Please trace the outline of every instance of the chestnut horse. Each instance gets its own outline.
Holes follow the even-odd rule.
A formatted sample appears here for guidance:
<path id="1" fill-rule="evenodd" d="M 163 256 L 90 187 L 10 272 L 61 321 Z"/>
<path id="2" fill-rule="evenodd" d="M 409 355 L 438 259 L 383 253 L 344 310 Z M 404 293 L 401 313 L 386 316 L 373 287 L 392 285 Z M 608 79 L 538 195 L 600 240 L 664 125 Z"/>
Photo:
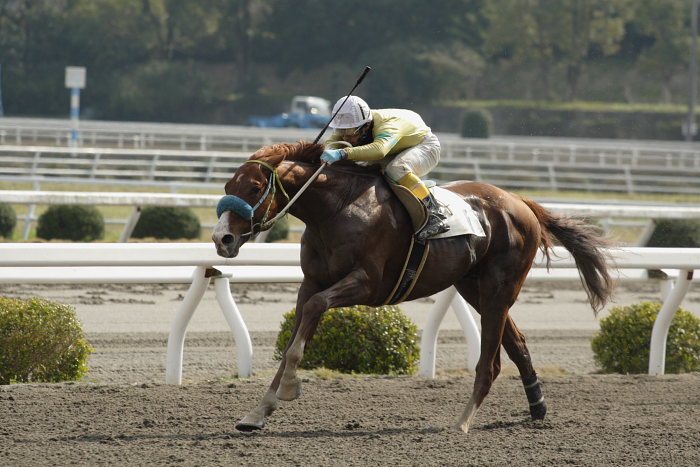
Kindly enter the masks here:
<path id="1" fill-rule="evenodd" d="M 485 183 L 458 181 L 442 186 L 456 193 L 475 210 L 487 236 L 466 235 L 430 240 L 430 249 L 421 276 L 406 299 L 413 300 L 435 294 L 453 285 L 464 298 L 481 316 L 482 341 L 473 390 L 456 427 L 466 432 L 500 371 L 500 350 L 501 344 L 519 370 L 528 400 L 532 420 L 544 420 L 546 406 L 524 337 L 509 314 L 530 269 L 538 248 L 542 249 L 548 261 L 553 236 L 574 256 L 592 308 L 597 312 L 608 300 L 612 287 L 604 250 L 607 242 L 583 221 L 557 216 L 535 202 Z M 295 328 L 275 376 L 260 403 L 236 425 L 237 430 L 248 431 L 263 428 L 267 418 L 276 408 L 278 400 L 291 401 L 301 395 L 301 382 L 297 375 L 297 368 L 324 312 L 330 308 L 357 305 L 379 306 L 384 303 L 394 287 L 405 262 L 413 230 L 407 211 L 395 196 L 378 169 L 358 166 L 351 162 L 340 162 L 325 168 L 288 210 L 307 226 L 301 240 L 301 265 L 304 277 L 297 296 Z M 277 144 L 261 148 L 239 167 L 225 186 L 226 194 L 218 206 L 220 218 L 212 237 L 220 256 L 234 258 L 241 247 L 272 216 L 279 212 L 319 168 L 323 145 L 301 142 L 296 144 Z"/>

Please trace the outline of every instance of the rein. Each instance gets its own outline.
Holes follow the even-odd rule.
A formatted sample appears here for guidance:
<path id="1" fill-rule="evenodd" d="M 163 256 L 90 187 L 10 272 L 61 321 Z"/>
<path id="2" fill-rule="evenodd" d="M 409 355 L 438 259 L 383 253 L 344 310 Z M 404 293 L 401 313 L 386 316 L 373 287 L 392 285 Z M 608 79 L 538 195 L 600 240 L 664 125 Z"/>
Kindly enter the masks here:
<path id="1" fill-rule="evenodd" d="M 313 181 L 319 176 L 321 172 L 327 165 L 325 162 L 318 169 L 291 199 L 283 187 L 279 174 L 276 168 L 266 162 L 258 160 L 248 160 L 243 163 L 258 163 L 272 172 L 267 184 L 266 190 L 255 206 L 252 206 L 244 200 L 234 195 L 226 195 L 222 197 L 217 206 L 217 217 L 220 217 L 226 211 L 231 211 L 237 214 L 246 220 L 250 220 L 251 226 L 250 231 L 240 235 L 245 236 L 256 235 L 255 228 L 258 227 L 260 231 L 266 230 L 274 225 L 281 217 L 285 215 L 292 205 Z M 270 195 L 274 198 L 276 193 L 277 185 L 288 201 L 286 206 L 279 211 L 278 214 L 271 219 L 267 220 L 272 202 L 270 202 L 260 222 L 254 224 L 253 217 L 254 213 Z"/>

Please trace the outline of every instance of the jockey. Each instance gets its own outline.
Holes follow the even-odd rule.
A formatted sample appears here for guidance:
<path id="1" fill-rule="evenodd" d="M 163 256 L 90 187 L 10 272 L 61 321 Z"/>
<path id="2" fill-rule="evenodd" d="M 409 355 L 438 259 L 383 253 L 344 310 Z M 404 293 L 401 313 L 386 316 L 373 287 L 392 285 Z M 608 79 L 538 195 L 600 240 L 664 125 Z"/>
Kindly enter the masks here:
<path id="1" fill-rule="evenodd" d="M 428 215 L 427 221 L 421 230 L 415 234 L 417 240 L 423 242 L 430 237 L 449 230 L 446 219 L 433 195 L 419 177 L 427 174 L 437 165 L 440 155 L 440 142 L 418 114 L 410 110 L 396 109 L 381 109 L 371 110 L 364 100 L 356 96 L 350 96 L 343 106 L 344 97 L 338 100 L 333 109 L 333 115 L 342 104 L 341 110 L 334 117 L 329 126 L 334 129 L 334 133 L 326 140 L 326 144 L 341 140 L 349 143 L 352 147 L 341 149 L 325 149 L 320 159 L 330 164 L 342 159 L 380 164 L 386 177 L 390 182 L 406 187 L 427 207 Z"/>

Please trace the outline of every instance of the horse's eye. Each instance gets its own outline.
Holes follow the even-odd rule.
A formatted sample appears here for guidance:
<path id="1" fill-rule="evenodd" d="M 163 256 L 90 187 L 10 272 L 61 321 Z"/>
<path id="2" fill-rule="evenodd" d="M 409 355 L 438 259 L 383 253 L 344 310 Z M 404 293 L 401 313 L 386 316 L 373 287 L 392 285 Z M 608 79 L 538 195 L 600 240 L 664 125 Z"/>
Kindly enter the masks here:
<path id="1" fill-rule="evenodd" d="M 261 187 L 257 186 L 251 186 L 250 190 L 250 194 L 253 195 L 257 195 L 261 193 Z"/>

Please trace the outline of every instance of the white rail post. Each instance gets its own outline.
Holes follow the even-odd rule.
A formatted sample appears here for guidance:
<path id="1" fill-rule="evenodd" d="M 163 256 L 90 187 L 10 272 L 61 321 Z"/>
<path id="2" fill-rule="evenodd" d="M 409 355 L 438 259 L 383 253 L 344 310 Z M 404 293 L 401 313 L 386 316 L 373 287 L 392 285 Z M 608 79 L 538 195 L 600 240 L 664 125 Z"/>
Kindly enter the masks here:
<path id="1" fill-rule="evenodd" d="M 209 284 L 210 280 L 206 273 L 206 267 L 202 266 L 197 266 L 193 274 L 192 283 L 187 292 L 182 302 L 177 309 L 168 340 L 166 360 L 166 384 L 174 384 L 179 385 L 182 381 L 182 364 L 184 347 L 184 343 L 187 326 L 197 306 L 200 302 L 206 289 Z"/>
<path id="2" fill-rule="evenodd" d="M 23 240 L 28 240 L 30 235 L 32 224 L 35 217 L 36 209 L 36 204 L 30 204 L 28 210 L 26 217 L 22 236 Z"/>
<path id="3" fill-rule="evenodd" d="M 476 322 L 471 314 L 469 306 L 460 294 L 455 294 L 453 299 L 451 305 L 457 317 L 464 332 L 467 343 L 467 371 L 475 371 L 480 355 L 481 341 L 480 334 Z"/>
<path id="4" fill-rule="evenodd" d="M 252 342 L 247 327 L 237 306 L 231 294 L 229 276 L 227 275 L 213 276 L 216 292 L 216 298 L 234 336 L 237 351 L 238 371 L 238 378 L 250 377 L 252 375 L 253 353 Z"/>
<path id="5" fill-rule="evenodd" d="M 651 375 L 663 375 L 665 370 L 665 362 L 666 342 L 670 326 L 673 318 L 678 308 L 688 289 L 693 277 L 693 270 L 681 270 L 675 284 L 665 300 L 653 326 L 651 338 L 648 373 Z"/>
<path id="6" fill-rule="evenodd" d="M 131 214 L 125 225 L 119 240 L 120 243 L 127 243 L 140 217 L 141 213 L 141 206 L 134 206 Z"/>
<path id="7" fill-rule="evenodd" d="M 435 365 L 437 340 L 440 324 L 449 306 L 456 294 L 456 288 L 450 287 L 437 294 L 434 304 L 429 314 L 424 327 L 421 338 L 421 348 L 420 353 L 419 376 L 430 378 L 435 378 Z"/>
<path id="8" fill-rule="evenodd" d="M 480 333 L 467 304 L 462 297 L 458 295 L 455 287 L 451 287 L 436 295 L 436 299 L 424 326 L 421 339 L 421 349 L 419 371 L 420 376 L 431 378 L 435 378 L 435 366 L 437 342 L 439 327 L 448 307 L 452 307 L 465 334 L 468 348 L 467 363 L 467 369 L 472 372 L 476 367 L 480 354 Z"/>

